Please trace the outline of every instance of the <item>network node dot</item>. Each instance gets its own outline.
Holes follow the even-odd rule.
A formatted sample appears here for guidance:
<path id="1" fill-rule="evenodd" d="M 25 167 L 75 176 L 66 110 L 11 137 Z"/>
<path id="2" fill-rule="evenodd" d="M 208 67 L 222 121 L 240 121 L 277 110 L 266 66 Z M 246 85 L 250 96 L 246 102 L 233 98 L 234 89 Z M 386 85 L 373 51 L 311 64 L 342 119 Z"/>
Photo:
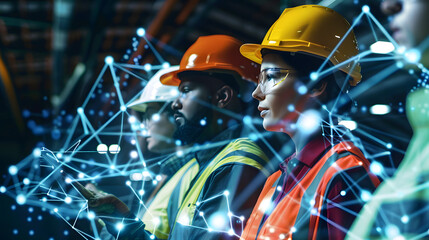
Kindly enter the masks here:
<path id="1" fill-rule="evenodd" d="M 24 185 L 29 185 L 30 184 L 30 180 L 28 178 L 24 178 L 23 181 Z"/>
<path id="2" fill-rule="evenodd" d="M 115 226 L 118 231 L 120 231 L 124 228 L 124 224 L 122 223 L 117 223 Z"/>
<path id="3" fill-rule="evenodd" d="M 89 212 L 88 213 L 88 217 L 87 215 L 88 219 L 90 219 L 91 220 L 95 218 L 95 213 L 91 211 Z"/>
<path id="4" fill-rule="evenodd" d="M 18 173 L 18 169 L 15 165 L 11 165 L 9 168 L 9 174 L 12 175 L 16 175 Z"/>
<path id="5" fill-rule="evenodd" d="M 166 62 L 165 61 L 162 65 L 163 68 L 165 69 L 170 67 L 170 63 Z"/>
<path id="6" fill-rule="evenodd" d="M 23 205 L 25 204 L 27 199 L 23 194 L 19 194 L 18 196 L 17 194 L 16 201 L 19 205 Z"/>
<path id="7" fill-rule="evenodd" d="M 145 29 L 143 28 L 138 28 L 137 30 L 137 34 L 139 37 L 143 37 L 145 34 Z"/>
<path id="8" fill-rule="evenodd" d="M 152 65 L 148 63 L 147 63 L 143 66 L 145 71 L 151 71 L 152 67 Z"/>
<path id="9" fill-rule="evenodd" d="M 107 56 L 105 59 L 105 63 L 110 65 L 111 64 L 112 64 L 114 60 L 112 56 Z"/>
<path id="10" fill-rule="evenodd" d="M 312 72 L 310 75 L 310 79 L 314 81 L 315 81 L 319 78 L 319 74 L 315 72 Z"/>
<path id="11" fill-rule="evenodd" d="M 244 115 L 243 121 L 245 124 L 250 125 L 252 122 L 252 120 L 250 116 L 246 115 L 245 117 Z"/>
<path id="12" fill-rule="evenodd" d="M 67 196 L 64 200 L 64 201 L 66 204 L 70 204 L 72 201 L 71 197 Z"/>
<path id="13" fill-rule="evenodd" d="M 33 151 L 33 155 L 35 158 L 39 158 L 41 155 L 41 149 L 39 148 L 35 148 Z"/>
<path id="14" fill-rule="evenodd" d="M 417 64 L 420 61 L 421 57 L 421 52 L 417 49 L 411 49 L 404 52 L 404 57 L 406 61 L 413 64 Z"/>

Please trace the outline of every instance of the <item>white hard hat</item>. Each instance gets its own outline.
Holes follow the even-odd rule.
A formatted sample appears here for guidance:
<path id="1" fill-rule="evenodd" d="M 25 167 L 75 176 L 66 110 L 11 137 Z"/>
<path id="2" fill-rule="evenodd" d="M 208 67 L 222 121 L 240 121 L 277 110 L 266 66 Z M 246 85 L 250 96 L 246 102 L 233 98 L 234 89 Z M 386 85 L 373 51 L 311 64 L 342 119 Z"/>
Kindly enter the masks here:
<path id="1" fill-rule="evenodd" d="M 179 66 L 171 66 L 171 67 L 159 70 L 148 82 L 143 91 L 140 97 L 135 101 L 131 103 L 128 107 L 136 111 L 145 112 L 147 107 L 147 103 L 154 102 L 168 102 L 172 101 L 176 99 L 178 95 L 178 86 L 171 86 L 163 85 L 160 81 L 160 77 L 165 74 L 179 69 Z"/>

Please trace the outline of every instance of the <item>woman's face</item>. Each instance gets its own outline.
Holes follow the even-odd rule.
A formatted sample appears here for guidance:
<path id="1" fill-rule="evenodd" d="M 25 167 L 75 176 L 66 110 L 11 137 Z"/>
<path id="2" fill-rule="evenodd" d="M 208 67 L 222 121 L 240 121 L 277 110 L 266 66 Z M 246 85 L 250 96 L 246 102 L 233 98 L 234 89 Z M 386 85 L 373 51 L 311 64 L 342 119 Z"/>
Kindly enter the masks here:
<path id="1" fill-rule="evenodd" d="M 426 39 L 429 35 L 429 17 L 428 13 L 429 9 L 429 4 L 427 0 L 417 1 L 419 0 L 387 0 L 382 2 L 381 6 L 384 13 L 394 16 L 390 25 L 393 32 L 393 36 L 398 43 L 406 47 L 407 49 L 416 47 Z"/>
<path id="2" fill-rule="evenodd" d="M 298 80 L 296 71 L 277 54 L 273 53 L 269 53 L 264 55 L 261 66 L 261 75 L 265 74 L 265 81 L 262 80 L 260 75 L 260 81 L 253 93 L 252 96 L 259 101 L 258 109 L 263 120 L 263 127 L 269 131 L 276 131 L 285 132 L 290 135 L 294 133 L 299 114 L 304 111 L 310 97 L 306 90 L 306 88 L 304 84 Z M 283 79 L 277 80 L 276 83 L 271 82 L 270 77 L 276 77 L 269 75 L 271 68 L 279 69 L 283 69 Z M 291 70 L 288 75 L 285 70 Z"/>
<path id="3" fill-rule="evenodd" d="M 407 49 L 416 48 L 421 48 L 418 50 L 422 51 L 422 58 L 420 62 L 427 66 L 429 63 L 429 13 L 429 0 L 386 0 L 382 2 L 381 7 L 383 12 L 388 15 L 392 15 L 392 19 L 390 26 L 393 38 L 397 41 L 399 45 L 403 46 Z"/>
<path id="4" fill-rule="evenodd" d="M 163 104 L 157 103 L 149 103 L 145 113 L 147 118 L 146 122 L 148 133 L 148 137 L 146 138 L 148 150 L 157 153 L 162 153 L 174 151 L 175 147 L 175 143 L 172 138 L 174 133 L 176 129 L 176 125 L 173 121 L 173 117 L 171 113 L 167 111 L 160 113 L 162 107 L 166 108 L 170 108 L 170 104 L 167 106 L 163 106 Z"/>

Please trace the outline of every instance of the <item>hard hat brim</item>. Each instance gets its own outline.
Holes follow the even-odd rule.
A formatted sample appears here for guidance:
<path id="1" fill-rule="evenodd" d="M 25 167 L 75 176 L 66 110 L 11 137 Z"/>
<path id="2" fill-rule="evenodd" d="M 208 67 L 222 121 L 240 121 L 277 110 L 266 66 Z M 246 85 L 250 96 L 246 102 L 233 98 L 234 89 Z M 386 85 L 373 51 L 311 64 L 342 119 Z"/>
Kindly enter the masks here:
<path id="1" fill-rule="evenodd" d="M 243 44 L 240 48 L 240 53 L 245 57 L 259 64 L 261 64 L 262 60 L 261 49 L 263 48 L 261 44 Z"/>
<path id="2" fill-rule="evenodd" d="M 128 104 L 128 108 L 129 108 L 136 111 L 141 112 L 146 112 L 147 107 L 147 103 L 149 103 L 145 101 L 143 102 L 144 101 L 139 101 L 139 99 L 135 101 L 129 105 Z"/>
<path id="3" fill-rule="evenodd" d="M 240 53 L 245 57 L 259 64 L 263 63 L 262 62 L 262 58 L 261 49 L 268 49 L 280 51 L 285 52 L 303 52 L 313 54 L 324 57 L 328 57 L 330 53 L 328 50 L 322 47 L 315 46 L 315 44 L 308 43 L 304 44 L 298 44 L 295 40 L 292 45 L 285 44 L 286 40 L 281 46 L 276 46 L 257 44 L 243 44 L 240 48 Z M 339 69 L 352 77 L 353 80 L 350 80 L 350 85 L 355 86 L 359 83 L 362 77 L 360 73 L 360 66 L 358 65 L 351 71 L 345 67 L 340 67 Z M 308 47 L 311 45 L 313 50 Z M 333 62 L 334 65 L 339 64 Z M 331 60 L 332 63 L 332 57 Z"/>
<path id="4" fill-rule="evenodd" d="M 226 71 L 224 70 L 237 72 L 237 69 L 233 66 L 225 64 L 209 64 L 211 65 L 207 65 L 198 67 L 192 67 L 181 69 L 167 73 L 161 76 L 160 79 L 161 83 L 165 85 L 175 86 L 179 86 L 181 82 L 181 81 L 178 76 L 179 73 L 190 71 L 207 71 L 211 70 L 216 71 Z"/>
<path id="5" fill-rule="evenodd" d="M 128 105 L 127 107 L 136 111 L 142 112 L 146 112 L 147 106 L 147 104 L 152 103 L 162 102 L 161 103 L 164 101 L 143 101 L 139 99 L 137 99 L 137 100 Z"/>

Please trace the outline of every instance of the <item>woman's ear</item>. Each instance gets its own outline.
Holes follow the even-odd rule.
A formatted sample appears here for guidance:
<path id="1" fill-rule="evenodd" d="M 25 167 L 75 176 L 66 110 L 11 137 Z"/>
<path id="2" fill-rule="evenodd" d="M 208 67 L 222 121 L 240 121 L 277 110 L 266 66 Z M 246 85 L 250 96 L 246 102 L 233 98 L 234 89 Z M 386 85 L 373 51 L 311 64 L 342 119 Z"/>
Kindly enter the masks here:
<path id="1" fill-rule="evenodd" d="M 226 85 L 223 85 L 216 93 L 216 102 L 218 107 L 220 108 L 224 108 L 229 104 L 232 99 L 234 95 L 234 91 L 233 90 L 230 86 Z"/>
<path id="2" fill-rule="evenodd" d="M 312 90 L 310 94 L 311 97 L 317 97 L 321 95 L 325 92 L 327 86 L 327 82 L 325 81 L 324 81 L 319 85 L 318 85 L 314 88 Z"/>

